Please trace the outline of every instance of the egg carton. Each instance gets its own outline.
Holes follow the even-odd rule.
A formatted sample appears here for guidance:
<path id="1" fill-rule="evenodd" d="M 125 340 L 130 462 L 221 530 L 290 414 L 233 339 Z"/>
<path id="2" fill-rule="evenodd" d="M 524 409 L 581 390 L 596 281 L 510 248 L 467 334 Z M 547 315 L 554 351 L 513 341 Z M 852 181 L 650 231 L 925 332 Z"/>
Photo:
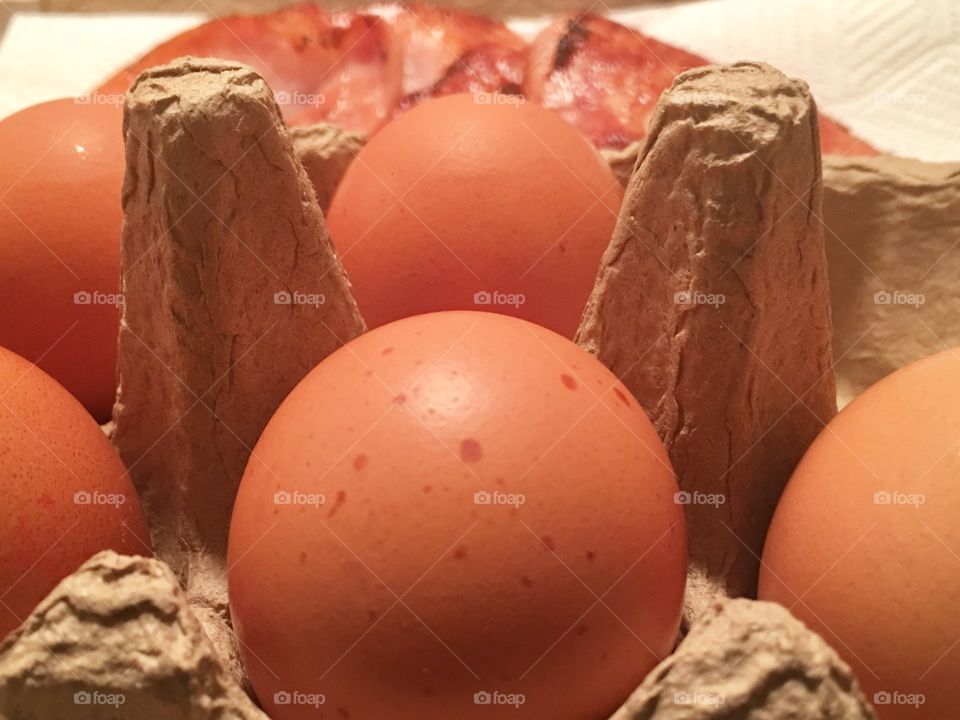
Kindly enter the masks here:
<path id="1" fill-rule="evenodd" d="M 805 84 L 757 62 L 688 70 L 662 95 L 646 141 L 614 162 L 630 167 L 624 204 L 576 339 L 620 376 L 651 416 L 677 471 L 681 497 L 723 496 L 724 503 L 686 503 L 690 558 L 683 637 L 675 652 L 655 668 L 611 720 L 743 717 L 870 718 L 874 715 L 847 665 L 819 638 L 777 605 L 753 600 L 765 528 L 789 474 L 818 431 L 836 412 L 837 388 L 853 394 L 893 368 L 928 352 L 923 344 L 868 348 L 869 363 L 833 351 L 879 304 L 849 297 L 849 288 L 869 284 L 859 269 L 844 263 L 831 319 L 826 258 L 867 245 L 896 274 L 896 243 L 932 243 L 919 220 L 956 230 L 957 169 L 887 158 L 820 160 L 814 103 Z M 236 63 L 188 58 L 143 73 L 127 96 L 124 127 L 127 157 L 122 255 L 124 306 L 119 348 L 119 388 L 110 435 L 133 476 L 148 516 L 158 560 L 100 553 L 62 582 L 0 647 L 0 716 L 13 720 L 76 718 L 265 718 L 249 695 L 228 613 L 225 558 L 230 507 L 251 449 L 276 407 L 309 369 L 366 329 L 324 225 L 323 207 L 363 140 L 329 126 L 288 132 L 269 86 L 252 70 Z M 307 290 L 324 296 L 322 324 L 310 317 L 286 296 Z M 956 275 L 957 261 L 947 259 L 928 282 L 932 296 Z M 927 187 L 927 200 L 911 203 L 911 186 Z M 688 312 L 714 296 L 713 313 Z M 281 274 L 268 278 L 258 256 Z M 738 257 L 746 260 L 737 272 L 725 271 Z M 698 453 L 704 443 L 728 452 Z M 841 231 L 825 242 L 824 225 Z M 883 320 L 894 333 L 900 320 Z M 257 343 L 269 328 L 271 343 Z"/>

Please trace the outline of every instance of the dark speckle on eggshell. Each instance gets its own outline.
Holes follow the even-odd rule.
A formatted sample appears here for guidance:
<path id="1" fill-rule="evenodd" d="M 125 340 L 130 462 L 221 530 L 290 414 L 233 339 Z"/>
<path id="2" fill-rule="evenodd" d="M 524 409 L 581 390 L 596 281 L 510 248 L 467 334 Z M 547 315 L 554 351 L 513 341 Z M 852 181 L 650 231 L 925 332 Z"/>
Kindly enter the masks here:
<path id="1" fill-rule="evenodd" d="M 328 514 L 328 518 L 332 518 L 340 509 L 346 501 L 346 492 L 343 490 L 337 490 L 335 501 Z"/>
<path id="2" fill-rule="evenodd" d="M 481 445 L 476 439 L 468 438 L 461 441 L 460 448 L 460 456 L 463 461 L 470 463 L 477 462 L 482 459 L 483 454 Z"/>

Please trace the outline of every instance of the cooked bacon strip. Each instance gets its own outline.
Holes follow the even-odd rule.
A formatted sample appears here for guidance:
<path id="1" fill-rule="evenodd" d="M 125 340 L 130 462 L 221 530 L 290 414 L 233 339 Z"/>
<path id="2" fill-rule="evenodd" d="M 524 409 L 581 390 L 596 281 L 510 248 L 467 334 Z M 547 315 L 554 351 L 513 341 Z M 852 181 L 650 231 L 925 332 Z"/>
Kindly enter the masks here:
<path id="1" fill-rule="evenodd" d="M 521 95 L 526 52 L 525 48 L 517 49 L 495 44 L 486 44 L 469 50 L 456 60 L 433 85 L 422 90 L 408 95 L 402 99 L 398 111 L 402 112 L 430 98 L 457 93 L 498 93 L 512 95 Z"/>
<path id="2" fill-rule="evenodd" d="M 287 123 L 293 125 L 329 121 L 353 131 L 370 134 L 386 123 L 403 104 L 404 108 L 429 97 L 453 92 L 518 90 L 522 77 L 526 43 L 498 21 L 461 11 L 420 4 L 379 4 L 354 12 L 329 13 L 316 5 L 304 4 L 261 15 L 238 15 L 214 19 L 158 46 L 99 88 L 104 93 L 124 93 L 137 75 L 145 69 L 187 55 L 222 58 L 243 62 L 257 70 L 275 90 Z"/>
<path id="3" fill-rule="evenodd" d="M 526 42 L 502 23 L 493 19 L 463 11 L 418 3 L 408 4 L 385 3 L 365 7 L 362 12 L 376 14 L 388 21 L 397 33 L 404 51 L 404 94 L 410 96 L 437 88 L 445 95 L 444 88 L 457 87 L 465 91 L 496 91 L 505 82 L 519 82 L 515 76 L 523 72 L 523 59 L 520 54 L 526 49 Z M 461 80 L 453 80 L 458 76 L 466 76 Z"/>
<path id="4" fill-rule="evenodd" d="M 527 98 L 557 111 L 602 149 L 622 149 L 645 136 L 648 121 L 660 95 L 680 71 L 710 63 L 706 59 L 658 41 L 593 13 L 560 16 L 544 29 L 530 46 L 523 90 Z M 863 155 L 876 154 L 876 150 L 854 136 L 836 122 L 821 116 L 821 144 L 824 153 L 857 154 Z"/>
<path id="5" fill-rule="evenodd" d="M 602 149 L 622 149 L 645 136 L 648 121 L 660 94 L 680 71 L 708 63 L 705 59 L 648 37 L 596 14 L 566 15 L 557 18 L 529 45 L 499 21 L 462 11 L 421 4 L 382 3 L 355 11 L 330 13 L 313 4 L 298 5 L 263 15 L 238 15 L 215 19 L 161 44 L 98 88 L 103 93 L 123 93 L 141 71 L 185 55 L 212 56 L 248 63 L 263 76 L 274 89 L 288 125 L 330 122 L 357 133 L 372 134 L 396 114 L 431 97 L 460 92 L 497 92 L 521 95 L 555 110 Z M 829 118 L 821 116 L 821 143 L 825 153 L 874 155 L 877 151 Z"/>
<path id="6" fill-rule="evenodd" d="M 880 154 L 877 149 L 854 135 L 843 125 L 820 112 L 819 119 L 820 142 L 823 154 L 854 156 L 870 156 Z"/>
<path id="7" fill-rule="evenodd" d="M 330 13 L 313 4 L 304 4 L 261 15 L 237 15 L 212 20 L 158 46 L 102 86 L 99 91 L 106 93 L 124 93 L 135 77 L 145 69 L 187 55 L 228 59 L 248 64 L 264 77 L 275 92 L 287 122 L 292 125 L 329 121 L 356 132 L 371 133 L 389 120 L 402 95 L 403 55 L 396 35 L 379 16 L 351 13 Z"/>

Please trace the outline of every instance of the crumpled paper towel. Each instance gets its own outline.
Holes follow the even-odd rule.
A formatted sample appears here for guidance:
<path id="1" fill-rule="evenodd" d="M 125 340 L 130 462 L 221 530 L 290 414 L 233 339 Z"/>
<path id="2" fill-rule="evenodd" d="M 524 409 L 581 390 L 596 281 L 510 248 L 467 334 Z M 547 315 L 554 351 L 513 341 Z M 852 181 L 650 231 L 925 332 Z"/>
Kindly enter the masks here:
<path id="1" fill-rule="evenodd" d="M 808 81 L 821 108 L 883 151 L 930 161 L 960 160 L 960 12 L 957 0 L 801 0 L 787 3 L 768 0 L 703 0 L 612 11 L 612 17 L 658 38 L 725 64 L 745 59 L 767 61 L 791 76 Z M 203 21 L 203 15 L 78 15 L 25 13 L 14 16 L 0 45 L 0 117 L 43 99 L 81 94 L 159 42 Z M 536 32 L 546 19 L 515 19 L 511 25 L 525 36 Z M 600 1 L 591 8 L 601 13 L 606 6 Z"/>

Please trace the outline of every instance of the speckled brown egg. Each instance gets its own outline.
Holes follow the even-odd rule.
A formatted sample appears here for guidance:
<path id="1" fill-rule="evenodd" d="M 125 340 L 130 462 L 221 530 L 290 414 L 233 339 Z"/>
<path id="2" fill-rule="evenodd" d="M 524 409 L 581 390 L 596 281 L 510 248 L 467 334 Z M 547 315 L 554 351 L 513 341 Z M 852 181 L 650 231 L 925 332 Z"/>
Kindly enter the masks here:
<path id="1" fill-rule="evenodd" d="M 615 376 L 570 341 L 529 322 L 489 313 L 449 312 L 407 318 L 363 335 L 326 359 L 295 388 L 269 423 L 251 457 L 234 508 L 229 547 L 230 606 L 252 685 L 271 716 L 283 720 L 323 716 L 386 720 L 437 720 L 499 717 L 574 720 L 606 717 L 674 645 L 679 623 L 686 565 L 684 521 L 669 460 L 647 416 Z"/>
<path id="2" fill-rule="evenodd" d="M 23 622 L 36 605 L 63 579 L 94 554 L 107 548 L 129 555 L 150 554 L 149 537 L 139 500 L 124 465 L 104 433 L 76 399 L 42 370 L 10 351 L 0 347 L 0 545 L 0 639 Z"/>

